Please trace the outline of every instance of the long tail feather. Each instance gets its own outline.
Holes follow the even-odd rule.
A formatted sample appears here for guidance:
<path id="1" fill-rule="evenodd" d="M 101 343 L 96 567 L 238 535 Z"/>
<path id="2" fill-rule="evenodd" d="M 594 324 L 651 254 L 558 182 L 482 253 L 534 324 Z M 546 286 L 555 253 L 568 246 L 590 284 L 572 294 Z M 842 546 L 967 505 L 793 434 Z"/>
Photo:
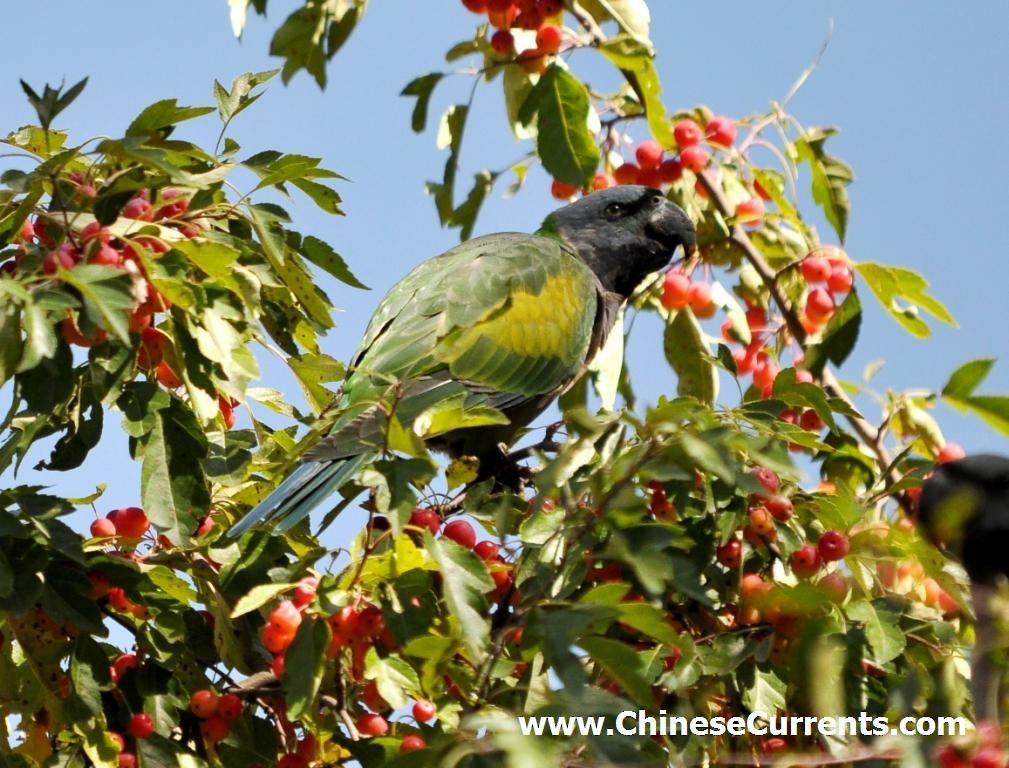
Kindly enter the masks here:
<path id="1" fill-rule="evenodd" d="M 349 459 L 324 462 L 309 462 L 299 465 L 275 490 L 231 527 L 228 536 L 235 539 L 255 525 L 277 520 L 282 521 L 277 530 L 279 534 L 289 529 L 305 518 L 327 497 L 350 479 L 365 461 L 364 456 L 356 456 Z"/>

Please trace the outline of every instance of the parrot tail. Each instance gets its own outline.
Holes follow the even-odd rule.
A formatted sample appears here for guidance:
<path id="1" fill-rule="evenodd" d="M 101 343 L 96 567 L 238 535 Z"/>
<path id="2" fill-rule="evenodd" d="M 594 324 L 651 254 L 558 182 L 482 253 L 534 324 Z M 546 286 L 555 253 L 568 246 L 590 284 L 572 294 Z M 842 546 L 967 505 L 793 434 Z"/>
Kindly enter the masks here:
<path id="1" fill-rule="evenodd" d="M 346 484 L 368 459 L 368 455 L 359 455 L 344 459 L 302 463 L 274 490 L 261 502 L 231 527 L 228 532 L 228 538 L 237 538 L 255 525 L 276 520 L 280 521 L 274 533 L 284 533 L 305 518 L 330 495 Z"/>

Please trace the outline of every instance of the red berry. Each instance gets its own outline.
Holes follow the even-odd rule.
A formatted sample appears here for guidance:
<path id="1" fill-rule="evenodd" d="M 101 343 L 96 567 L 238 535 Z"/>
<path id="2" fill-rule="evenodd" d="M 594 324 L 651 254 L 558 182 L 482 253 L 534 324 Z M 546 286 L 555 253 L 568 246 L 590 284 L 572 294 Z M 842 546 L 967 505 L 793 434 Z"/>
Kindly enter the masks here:
<path id="1" fill-rule="evenodd" d="M 829 276 L 827 280 L 828 288 L 835 293 L 846 293 L 851 290 L 853 283 L 853 271 L 848 265 L 834 265 L 831 269 Z"/>
<path id="2" fill-rule="evenodd" d="M 134 753 L 126 752 L 120 752 L 117 756 L 117 768 L 137 768 L 137 758 Z"/>
<path id="3" fill-rule="evenodd" d="M 25 219 L 20 228 L 19 233 L 19 239 L 26 242 L 32 239 L 35 234 L 35 229 L 32 223 L 29 219 Z"/>
<path id="4" fill-rule="evenodd" d="M 109 518 L 99 518 L 92 522 L 90 528 L 91 535 L 94 537 L 102 537 L 117 536 L 117 531 L 115 524 Z"/>
<path id="5" fill-rule="evenodd" d="M 380 736 L 384 735 L 388 732 L 389 728 L 387 721 L 381 715 L 369 713 L 360 717 L 357 722 L 357 728 L 362 734 L 370 736 Z"/>
<path id="6" fill-rule="evenodd" d="M 284 600 L 271 612 L 268 621 L 269 626 L 273 627 L 279 631 L 285 633 L 294 633 L 300 625 L 302 620 L 302 615 L 295 604 L 289 600 Z"/>
<path id="7" fill-rule="evenodd" d="M 231 721 L 237 720 L 241 716 L 244 706 L 242 699 L 234 693 L 226 693 L 219 697 L 217 704 L 217 709 L 216 713 L 226 720 Z"/>
<path id="8" fill-rule="evenodd" d="M 552 55 L 557 53 L 562 42 L 562 32 L 558 26 L 551 24 L 545 24 L 538 29 L 536 35 L 536 45 L 539 50 L 548 55 Z"/>
<path id="9" fill-rule="evenodd" d="M 806 300 L 805 309 L 806 316 L 814 323 L 823 323 L 832 315 L 836 307 L 834 300 L 830 293 L 826 290 L 822 288 L 815 288 L 809 292 Z"/>
<path id="10" fill-rule="evenodd" d="M 435 715 L 436 711 L 436 707 L 431 701 L 424 699 L 419 699 L 414 704 L 412 708 L 412 713 L 415 720 L 419 722 L 426 722 L 432 719 Z"/>
<path id="11" fill-rule="evenodd" d="M 710 157 L 708 153 L 704 149 L 697 145 L 693 145 L 682 149 L 679 156 L 683 167 L 696 173 L 702 171 L 708 164 Z"/>
<path id="12" fill-rule="evenodd" d="M 107 244 L 101 244 L 99 248 L 88 259 L 89 263 L 94 264 L 115 267 L 121 267 L 123 262 L 122 256 L 119 251 Z"/>
<path id="13" fill-rule="evenodd" d="M 177 389 L 183 385 L 183 382 L 175 371 L 166 361 L 163 360 L 156 366 L 155 373 L 157 381 L 169 389 Z"/>
<path id="14" fill-rule="evenodd" d="M 817 544 L 817 548 L 822 559 L 829 562 L 843 559 L 848 554 L 849 548 L 849 542 L 847 536 L 839 531 L 831 529 L 824 532 L 820 537 Z"/>
<path id="15" fill-rule="evenodd" d="M 111 239 L 111 234 L 108 229 L 103 226 L 97 221 L 93 221 L 86 225 L 81 232 L 81 240 L 86 244 L 96 239 L 103 244 L 108 244 Z"/>
<path id="16" fill-rule="evenodd" d="M 831 267 L 830 263 L 826 258 L 818 256 L 806 256 L 800 263 L 800 271 L 804 279 L 809 283 L 820 283 L 828 281 L 831 271 Z"/>
<path id="17" fill-rule="evenodd" d="M 489 540 L 479 542 L 473 547 L 473 551 L 482 559 L 489 562 L 497 559 L 500 549 L 497 544 Z"/>
<path id="18" fill-rule="evenodd" d="M 462 3 L 469 11 L 480 14 L 486 13 L 487 9 L 487 0 L 462 0 Z"/>
<path id="19" fill-rule="evenodd" d="M 299 608 L 309 604 L 314 600 L 319 580 L 316 576 L 308 576 L 300 579 L 293 595 L 293 601 Z"/>
<path id="20" fill-rule="evenodd" d="M 737 133 L 736 123 L 730 118 L 722 116 L 718 116 L 709 120 L 705 128 L 705 136 L 707 141 L 712 144 L 723 147 L 729 147 L 734 143 Z"/>
<path id="21" fill-rule="evenodd" d="M 147 221 L 153 219 L 153 214 L 152 207 L 150 202 L 140 197 L 134 197 L 126 203 L 120 214 L 125 218 L 143 220 Z"/>
<path id="22" fill-rule="evenodd" d="M 786 522 L 793 516 L 793 505 L 790 499 L 784 496 L 779 495 L 775 495 L 764 500 L 764 505 L 772 516 L 777 520 L 782 522 Z"/>
<path id="23" fill-rule="evenodd" d="M 423 738 L 418 735 L 411 734 L 404 737 L 401 743 L 400 750 L 401 753 L 405 753 L 420 750 L 426 748 L 426 743 Z"/>
<path id="24" fill-rule="evenodd" d="M 216 714 L 219 702 L 219 697 L 215 692 L 209 689 L 200 689 L 191 694 L 189 708 L 193 714 L 202 719 L 210 718 Z"/>
<path id="25" fill-rule="evenodd" d="M 433 534 L 437 533 L 441 523 L 440 518 L 434 510 L 427 508 L 419 507 L 414 509 L 408 521 L 408 524 L 419 528 L 427 528 Z"/>
<path id="26" fill-rule="evenodd" d="M 120 678 L 130 669 L 139 667 L 139 659 L 136 654 L 130 653 L 126 653 L 118 656 L 113 662 L 111 669 L 114 682 Z"/>
<path id="27" fill-rule="evenodd" d="M 132 539 L 140 539 L 150 528 L 150 521 L 142 509 L 138 507 L 129 507 L 112 510 L 107 516 L 114 525 L 119 535 Z"/>
<path id="28" fill-rule="evenodd" d="M 966 452 L 962 446 L 955 442 L 946 442 L 938 453 L 937 459 L 939 463 L 945 463 L 961 459 L 966 456 Z"/>
<path id="29" fill-rule="evenodd" d="M 454 520 L 446 524 L 443 533 L 443 537 L 450 539 L 464 547 L 472 549 L 476 543 L 477 537 L 476 533 L 472 525 L 468 522 L 464 520 Z"/>
<path id="30" fill-rule="evenodd" d="M 658 169 L 642 169 L 640 172 L 638 182 L 640 185 L 656 189 L 660 188 L 663 183 L 661 173 Z"/>
<path id="31" fill-rule="evenodd" d="M 682 177 L 683 170 L 683 166 L 679 158 L 671 158 L 662 162 L 659 168 L 661 179 L 663 183 L 670 184 L 678 180 Z"/>
<path id="32" fill-rule="evenodd" d="M 702 135 L 701 130 L 697 123 L 690 119 L 685 119 L 676 123 L 673 130 L 675 140 L 678 146 L 681 150 L 696 145 L 700 142 Z"/>
<path id="33" fill-rule="evenodd" d="M 236 418 L 233 405 L 230 399 L 218 394 L 218 400 L 219 410 L 227 430 L 231 430 L 235 426 Z"/>
<path id="34" fill-rule="evenodd" d="M 813 409 L 806 409 L 800 416 L 798 422 L 799 426 L 804 430 L 817 433 L 824 429 L 825 423 Z"/>
<path id="35" fill-rule="evenodd" d="M 675 270 L 670 270 L 665 273 L 661 302 L 667 310 L 676 310 L 681 309 L 689 303 L 691 280 L 685 273 Z"/>
<path id="36" fill-rule="evenodd" d="M 633 185 L 638 183 L 640 172 L 640 168 L 635 163 L 624 163 L 613 171 L 613 175 L 618 185 Z"/>
<path id="37" fill-rule="evenodd" d="M 748 513 L 749 523 L 749 527 L 753 533 L 759 536 L 771 536 L 775 530 L 775 524 L 771 516 L 766 508 L 762 506 L 758 506 L 750 509 Z"/>
<path id="38" fill-rule="evenodd" d="M 1003 768 L 1004 764 L 1004 760 L 1001 748 L 993 745 L 985 745 L 975 753 L 971 764 L 971 768 Z"/>
<path id="39" fill-rule="evenodd" d="M 594 178 L 592 184 L 592 189 L 596 191 L 613 187 L 617 185 L 617 181 L 612 174 L 604 173 L 598 173 Z"/>
<path id="40" fill-rule="evenodd" d="M 221 741 L 229 735 L 231 727 L 230 723 L 222 717 L 218 715 L 214 715 L 200 723 L 200 730 L 205 740 L 214 743 Z"/>
<path id="41" fill-rule="evenodd" d="M 758 198 L 749 199 L 739 203 L 736 209 L 736 215 L 739 222 L 753 226 L 759 225 L 763 218 L 765 210 L 763 202 Z"/>
<path id="42" fill-rule="evenodd" d="M 277 764 L 277 768 L 308 768 L 309 764 L 308 760 L 300 754 L 292 753 L 288 753 L 281 757 Z"/>
<path id="43" fill-rule="evenodd" d="M 821 556 L 817 547 L 810 544 L 805 544 L 793 552 L 790 558 L 790 565 L 793 572 L 797 577 L 804 578 L 808 578 L 816 573 L 820 570 L 822 563 Z"/>
<path id="44" fill-rule="evenodd" d="M 742 543 L 738 538 L 734 537 L 716 549 L 716 558 L 718 562 L 730 569 L 738 568 L 741 564 L 742 560 Z"/>
<path id="45" fill-rule="evenodd" d="M 688 293 L 688 302 L 695 315 L 699 318 L 708 318 L 712 316 L 716 309 L 711 297 L 711 286 L 707 283 L 692 283 L 689 288 Z"/>
<path id="46" fill-rule="evenodd" d="M 771 494 L 776 494 L 780 489 L 780 480 L 775 472 L 765 467 L 755 467 L 751 472 L 754 478 Z"/>
<path id="47" fill-rule="evenodd" d="M 510 56 L 514 51 L 514 39 L 512 33 L 505 29 L 498 29 L 493 34 L 490 41 L 490 45 L 495 52 L 503 56 Z"/>
<path id="48" fill-rule="evenodd" d="M 209 514 L 200 519 L 198 526 L 195 532 L 196 537 L 207 535 L 213 529 L 215 524 L 213 519 Z"/>
<path id="49" fill-rule="evenodd" d="M 764 352 L 757 355 L 753 368 L 753 380 L 756 385 L 766 389 L 773 387 L 773 383 L 780 370 L 778 363 Z"/>
<path id="50" fill-rule="evenodd" d="M 639 167 L 643 170 L 657 170 L 661 165 L 663 158 L 663 148 L 658 142 L 652 139 L 642 141 L 634 153 Z"/>
<path id="51" fill-rule="evenodd" d="M 571 184 L 555 179 L 551 183 L 551 194 L 555 199 L 562 200 L 567 200 L 576 194 L 581 189 L 576 185 Z"/>
<path id="52" fill-rule="evenodd" d="M 152 718 L 147 713 L 137 713 L 132 716 L 128 722 L 127 729 L 132 736 L 137 739 L 145 739 L 150 737 L 154 731 L 154 724 Z"/>

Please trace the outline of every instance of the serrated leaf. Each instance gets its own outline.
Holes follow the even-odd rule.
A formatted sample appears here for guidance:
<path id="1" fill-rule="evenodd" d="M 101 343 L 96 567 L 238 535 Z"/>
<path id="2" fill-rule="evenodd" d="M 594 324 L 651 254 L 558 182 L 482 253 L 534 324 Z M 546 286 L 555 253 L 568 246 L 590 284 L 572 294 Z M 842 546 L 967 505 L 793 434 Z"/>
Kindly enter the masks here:
<path id="1" fill-rule="evenodd" d="M 537 118 L 537 153 L 541 158 L 545 170 L 555 179 L 580 186 L 588 185 L 599 164 L 599 149 L 588 127 L 589 110 L 592 109 L 586 87 L 568 71 L 555 64 L 542 75 L 520 109 L 519 118 L 523 124 L 529 124 L 533 118 Z"/>
<path id="2" fill-rule="evenodd" d="M 717 368 L 711 356 L 710 350 L 704 340 L 703 332 L 693 313 L 685 310 L 677 313 L 667 325 L 664 334 L 664 350 L 666 358 L 678 378 L 677 391 L 679 395 L 693 397 L 706 404 L 714 403 L 717 398 L 719 385 Z"/>
<path id="3" fill-rule="evenodd" d="M 393 708 L 399 708 L 406 705 L 409 696 L 413 696 L 422 688 L 417 673 L 407 662 L 395 655 L 390 655 L 384 658 L 379 657 L 374 647 L 370 647 L 365 660 L 365 678 L 374 681 L 381 697 Z"/>
<path id="4" fill-rule="evenodd" d="M 866 638 L 874 653 L 873 661 L 878 664 L 884 664 L 894 659 L 902 653 L 906 645 L 906 637 L 900 627 L 898 614 L 866 600 L 858 600 L 850 603 L 844 610 L 848 617 L 856 621 L 863 622 Z"/>
<path id="5" fill-rule="evenodd" d="M 325 652 L 329 643 L 330 633 L 327 623 L 312 616 L 306 616 L 299 627 L 293 642 L 285 653 L 285 666 L 283 676 L 283 682 L 287 698 L 287 705 L 290 718 L 297 719 L 316 710 L 315 699 L 319 689 L 325 669 Z"/>
<path id="6" fill-rule="evenodd" d="M 368 286 L 364 284 L 353 274 L 343 258 L 326 242 L 313 236 L 307 236 L 301 242 L 299 251 L 311 262 L 342 282 L 350 286 L 362 289 L 369 290 Z"/>
<path id="7" fill-rule="evenodd" d="M 653 59 L 653 52 L 650 46 L 643 41 L 627 35 L 623 35 L 606 41 L 599 46 L 600 52 L 633 79 L 636 89 L 643 101 L 642 106 L 644 110 L 650 131 L 657 141 L 666 149 L 673 149 L 676 145 L 671 126 L 666 109 L 661 99 L 662 88 L 660 78 Z"/>
<path id="8" fill-rule="evenodd" d="M 256 73 L 244 73 L 233 80 L 231 90 L 226 90 L 218 81 L 214 80 L 214 93 L 218 108 L 219 116 L 226 125 L 238 114 L 256 101 L 263 93 L 251 94 L 254 88 L 266 82 L 279 73 L 279 69 Z M 234 24 L 239 7 L 243 26 L 248 0 L 229 0 L 232 4 L 232 23 Z M 240 36 L 240 30 L 235 35 Z"/>
<path id="9" fill-rule="evenodd" d="M 482 660 L 490 640 L 490 627 L 485 615 L 485 594 L 493 589 L 494 585 L 482 560 L 470 550 L 444 539 L 436 539 L 426 532 L 425 545 L 430 555 L 437 563 L 442 577 L 444 598 L 449 611 L 455 620 L 454 630 L 456 638 L 464 643 L 469 652 L 471 661 L 478 663 Z"/>
<path id="10" fill-rule="evenodd" d="M 405 86 L 400 95 L 416 97 L 417 100 L 411 115 L 411 128 L 416 134 L 424 131 L 426 127 L 429 105 L 435 87 L 445 77 L 444 73 L 434 72 L 417 77 Z"/>
<path id="11" fill-rule="evenodd" d="M 794 144 L 795 154 L 799 162 L 807 162 L 811 170 L 813 199 L 821 208 L 842 243 L 845 239 L 849 208 L 849 200 L 846 188 L 854 179 L 850 166 L 827 153 L 824 148 L 824 144 L 828 138 L 836 133 L 836 128 L 809 129 L 803 138 L 797 139 Z"/>
<path id="12" fill-rule="evenodd" d="M 149 135 L 173 126 L 180 122 L 198 117 L 214 111 L 213 107 L 189 107 L 179 106 L 175 97 L 158 101 L 148 106 L 131 122 L 124 134 L 128 137 L 140 137 Z"/>
<path id="13" fill-rule="evenodd" d="M 126 273 L 113 267 L 94 265 L 80 265 L 71 270 L 60 269 L 59 277 L 79 291 L 84 303 L 84 311 L 89 321 L 96 326 L 103 328 L 125 344 L 130 344 L 128 320 L 128 312 L 133 308 L 135 301 L 131 290 L 132 282 Z"/>
<path id="14" fill-rule="evenodd" d="M 582 637 L 577 642 L 595 662 L 602 666 L 606 671 L 637 704 L 649 707 L 654 704 L 652 685 L 657 674 L 649 669 L 650 663 L 629 645 L 621 641 L 600 637 Z"/>
<path id="15" fill-rule="evenodd" d="M 855 264 L 856 270 L 883 306 L 895 320 L 913 335 L 920 338 L 926 338 L 930 332 L 928 326 L 917 316 L 919 308 L 929 313 L 941 321 L 956 327 L 956 322 L 942 303 L 926 292 L 930 283 L 915 271 L 901 267 L 890 266 L 869 262 Z M 901 305 L 902 300 L 908 305 Z"/>
<path id="16" fill-rule="evenodd" d="M 956 400 L 960 400 L 971 396 L 977 388 L 984 380 L 990 372 L 995 362 L 995 358 L 983 358 L 970 361 L 962 365 L 953 372 L 942 390 L 942 396 Z"/>
<path id="17" fill-rule="evenodd" d="M 760 711 L 769 715 L 783 710 L 786 706 L 785 694 L 787 689 L 786 684 L 772 671 L 764 671 L 754 667 L 752 681 L 747 680 L 741 693 L 744 706 L 750 711 Z"/>

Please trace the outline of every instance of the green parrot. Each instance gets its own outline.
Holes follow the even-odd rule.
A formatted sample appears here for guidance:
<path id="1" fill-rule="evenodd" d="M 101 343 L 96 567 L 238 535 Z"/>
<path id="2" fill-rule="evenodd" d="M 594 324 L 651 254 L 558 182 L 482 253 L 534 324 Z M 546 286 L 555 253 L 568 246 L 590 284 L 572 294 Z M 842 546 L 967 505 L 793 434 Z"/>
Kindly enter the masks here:
<path id="1" fill-rule="evenodd" d="M 549 214 L 536 234 L 504 233 L 477 237 L 420 264 L 388 292 L 374 312 L 333 409 L 336 416 L 328 432 L 300 457 L 302 462 L 274 491 L 229 530 L 236 537 L 259 522 L 279 521 L 278 534 L 298 523 L 384 449 L 392 418 L 400 427 L 422 436 L 429 447 L 452 455 L 477 457 L 482 477 L 493 477 L 509 468 L 501 446 L 508 446 L 522 429 L 577 380 L 606 341 L 621 307 L 645 277 L 668 264 L 676 248 L 693 249 L 696 231 L 687 215 L 655 188 L 622 186 L 593 193 Z"/>

